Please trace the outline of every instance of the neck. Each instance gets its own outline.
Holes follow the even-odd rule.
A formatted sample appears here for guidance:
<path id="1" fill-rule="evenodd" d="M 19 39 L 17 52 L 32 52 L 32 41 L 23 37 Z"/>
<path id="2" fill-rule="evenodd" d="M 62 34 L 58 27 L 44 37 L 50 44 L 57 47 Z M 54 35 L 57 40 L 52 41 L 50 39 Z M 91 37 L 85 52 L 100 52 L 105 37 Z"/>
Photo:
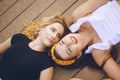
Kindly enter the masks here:
<path id="1" fill-rule="evenodd" d="M 94 31 L 93 31 L 88 28 L 87 30 L 85 27 L 81 27 L 79 31 L 78 32 L 80 35 L 82 39 L 83 43 L 83 47 L 88 46 L 86 45 L 91 45 L 93 43 Z"/>
<path id="2" fill-rule="evenodd" d="M 45 52 L 46 47 L 41 41 L 36 39 L 36 40 L 33 41 L 29 43 L 29 47 L 34 50 L 43 52 L 44 50 Z"/>

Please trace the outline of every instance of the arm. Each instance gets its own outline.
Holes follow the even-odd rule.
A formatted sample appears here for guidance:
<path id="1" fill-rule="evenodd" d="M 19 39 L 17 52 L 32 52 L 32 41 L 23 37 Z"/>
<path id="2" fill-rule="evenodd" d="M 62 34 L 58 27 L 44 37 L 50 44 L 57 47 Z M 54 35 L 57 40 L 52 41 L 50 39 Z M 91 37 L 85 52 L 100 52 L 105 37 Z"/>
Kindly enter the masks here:
<path id="1" fill-rule="evenodd" d="M 73 11 L 72 16 L 73 22 L 77 21 L 78 19 L 92 13 L 93 11 L 104 4 L 108 2 L 108 0 L 87 0 L 86 2 L 81 5 L 76 9 Z"/>
<path id="2" fill-rule="evenodd" d="M 48 68 L 42 71 L 40 75 L 40 79 L 38 80 L 52 80 L 53 74 L 53 67 L 49 67 L 51 68 Z"/>
<path id="3" fill-rule="evenodd" d="M 10 38 L 1 44 L 0 45 L 0 54 L 1 56 L 3 52 L 4 53 L 11 45 L 11 38 Z"/>
<path id="4" fill-rule="evenodd" d="M 72 78 L 69 80 L 83 80 L 85 79 L 76 78 Z M 104 80 L 113 80 L 108 78 L 106 79 L 101 79 Z"/>
<path id="5" fill-rule="evenodd" d="M 108 58 L 105 62 L 105 63 L 102 68 L 103 68 L 103 69 L 110 78 L 114 80 L 120 80 L 120 68 L 118 64 L 116 63 L 112 57 Z M 106 54 L 110 56 L 109 52 L 108 51 L 104 51 L 95 49 L 92 51 L 92 55 L 96 63 L 97 63 L 100 67 L 106 57 Z"/>

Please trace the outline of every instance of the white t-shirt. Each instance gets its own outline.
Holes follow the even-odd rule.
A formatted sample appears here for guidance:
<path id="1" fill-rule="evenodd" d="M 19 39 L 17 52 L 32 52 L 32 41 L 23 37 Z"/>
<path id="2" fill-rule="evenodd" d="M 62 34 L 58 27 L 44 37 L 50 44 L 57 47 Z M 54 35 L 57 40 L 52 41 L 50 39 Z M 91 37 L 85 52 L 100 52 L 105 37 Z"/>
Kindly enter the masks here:
<path id="1" fill-rule="evenodd" d="M 110 1 L 104 5 L 95 10 L 91 15 L 91 16 L 86 17 L 78 19 L 77 22 L 70 26 L 70 28 L 71 32 L 75 32 L 79 30 L 80 26 L 85 22 L 87 21 L 90 22 L 90 23 L 94 29 L 95 30 L 102 41 L 102 43 L 96 43 L 88 47 L 88 50 L 87 48 L 86 53 L 91 53 L 91 52 L 93 48 L 102 50 L 106 50 L 110 48 L 110 45 L 114 45 L 118 43 L 119 41 L 120 43 L 120 7 L 118 3 L 117 4 L 116 0 L 111 0 L 113 1 Z"/>

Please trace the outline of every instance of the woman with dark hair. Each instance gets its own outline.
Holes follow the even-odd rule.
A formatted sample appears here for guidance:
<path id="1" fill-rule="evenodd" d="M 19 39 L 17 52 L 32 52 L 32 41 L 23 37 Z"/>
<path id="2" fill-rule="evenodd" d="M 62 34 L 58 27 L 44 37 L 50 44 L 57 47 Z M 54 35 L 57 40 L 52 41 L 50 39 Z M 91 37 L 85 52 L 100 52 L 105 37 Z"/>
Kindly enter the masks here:
<path id="1" fill-rule="evenodd" d="M 119 66 L 111 56 L 110 53 L 112 46 L 120 42 L 120 6 L 116 0 L 88 0 L 88 1 L 83 4 L 83 5 L 79 7 L 74 11 L 72 16 L 74 24 L 70 26 L 71 33 L 62 38 L 58 43 L 54 45 L 51 51 L 53 58 L 52 58 L 57 64 L 62 65 L 69 65 L 73 64 L 76 60 L 80 58 L 82 54 L 82 50 L 87 46 L 88 46 L 87 51 L 86 49 L 85 54 L 90 54 L 90 52 L 92 56 L 97 65 L 103 69 L 111 79 L 116 80 L 120 80 L 120 68 Z M 54 54 L 58 55 L 62 60 L 56 58 L 56 57 Z M 104 3 L 107 3 L 101 6 L 100 5 Z M 88 15 L 89 14 L 91 15 Z"/>

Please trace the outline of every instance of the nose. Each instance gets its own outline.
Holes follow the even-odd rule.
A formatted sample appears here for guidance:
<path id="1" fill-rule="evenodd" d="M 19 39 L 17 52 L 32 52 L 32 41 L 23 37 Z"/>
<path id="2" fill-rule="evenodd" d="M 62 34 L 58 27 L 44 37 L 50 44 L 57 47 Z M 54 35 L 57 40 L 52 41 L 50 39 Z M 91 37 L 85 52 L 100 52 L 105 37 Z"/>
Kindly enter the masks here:
<path id="1" fill-rule="evenodd" d="M 71 46 L 71 42 L 69 41 L 67 41 L 65 45 L 67 47 Z"/>
<path id="2" fill-rule="evenodd" d="M 56 42 L 60 39 L 57 38 L 57 33 L 53 33 L 51 37 L 54 42 Z"/>
<path id="3" fill-rule="evenodd" d="M 64 46 L 69 47 L 73 45 L 74 44 L 70 41 L 72 40 L 66 39 L 64 43 Z"/>
<path id="4" fill-rule="evenodd" d="M 57 35 L 57 33 L 53 33 L 52 38 L 55 39 Z"/>

